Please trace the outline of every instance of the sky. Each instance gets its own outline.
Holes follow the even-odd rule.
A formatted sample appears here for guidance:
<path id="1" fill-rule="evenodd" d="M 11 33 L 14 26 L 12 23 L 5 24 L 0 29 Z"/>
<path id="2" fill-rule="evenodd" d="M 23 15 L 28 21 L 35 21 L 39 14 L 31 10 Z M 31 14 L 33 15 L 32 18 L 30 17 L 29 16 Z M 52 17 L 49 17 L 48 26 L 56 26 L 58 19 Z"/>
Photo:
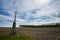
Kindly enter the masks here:
<path id="1" fill-rule="evenodd" d="M 16 20 L 16 24 L 17 22 L 16 26 L 18 27 L 20 25 L 40 25 L 45 24 L 56 23 L 60 23 L 60 0 L 0 0 L 0 27 L 12 27 L 12 24 L 14 20 L 14 15 L 16 10 L 17 11 L 17 15 L 16 18 L 17 16 Z"/>

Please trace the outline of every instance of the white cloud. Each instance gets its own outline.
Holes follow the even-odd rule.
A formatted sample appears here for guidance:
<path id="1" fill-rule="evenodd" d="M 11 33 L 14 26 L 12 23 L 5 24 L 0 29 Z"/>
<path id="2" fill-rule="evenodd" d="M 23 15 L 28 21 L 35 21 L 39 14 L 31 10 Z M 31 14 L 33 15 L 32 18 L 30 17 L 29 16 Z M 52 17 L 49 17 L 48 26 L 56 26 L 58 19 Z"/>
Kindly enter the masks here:
<path id="1" fill-rule="evenodd" d="M 43 1 L 45 0 L 41 1 L 43 0 L 17 0 L 17 1 L 16 5 L 19 12 L 30 11 L 28 10 L 36 9 L 40 9 L 48 5 L 50 5 L 48 4 L 52 1 L 48 0 Z M 46 2 L 46 5 L 45 3 L 41 4 L 41 2 Z"/>
<path id="2" fill-rule="evenodd" d="M 8 20 L 13 20 L 13 18 L 3 15 L 0 14 L 0 19 L 5 20 L 5 21 Z"/>
<path id="3" fill-rule="evenodd" d="M 53 15 L 52 14 L 57 14 L 59 10 L 60 11 L 60 1 L 58 2 L 58 0 L 56 0 L 56 1 L 54 0 L 55 2 L 52 2 L 51 0 L 5 0 L 6 1 L 2 0 L 2 2 L 3 4 L 2 4 L 2 8 L 6 9 L 6 10 L 11 16 L 4 16 L 4 15 L 0 15 L 0 19 L 4 20 L 5 22 L 6 20 L 12 20 L 13 22 L 14 12 L 17 9 L 17 26 L 21 24 L 34 24 L 34 25 L 39 25 L 40 24 L 52 23 L 52 22 L 55 22 L 56 23 L 56 22 L 59 22 L 60 18 L 53 17 Z M 48 16 L 51 17 L 51 20 L 50 21 L 45 21 L 45 20 L 40 19 L 40 17 L 42 17 L 42 16 Z M 32 16 L 33 16 L 33 17 L 38 18 L 33 21 L 28 22 L 29 20 L 28 19 Z M 20 15 L 23 15 L 23 13 L 27 15 L 24 17 L 25 19 L 18 18 L 20 17 Z M 36 12 L 35 14 L 31 13 L 31 11 L 36 9 L 40 9 L 40 10 L 35 11 Z M 52 3 L 51 2 L 52 2 Z M 57 5 L 56 4 L 57 4 Z M 47 20 L 48 20 L 48 19 Z"/>
<path id="4" fill-rule="evenodd" d="M 11 16 L 5 16 L 5 15 L 2 15 L 0 14 L 0 20 L 5 21 L 3 22 L 4 26 L 8 26 L 9 25 L 10 28 L 12 24 L 14 19 L 15 19 L 12 17 Z M 16 18 L 17 20 L 16 21 L 18 23 L 18 22 L 21 22 L 22 23 L 22 22 L 25 22 L 26 20 L 20 19 L 20 18 Z M 9 20 L 12 21 L 12 22 L 8 22 L 7 20 Z M 1 23 L 0 23 L 1 24 Z M 9 24 L 8 23 L 9 23 Z M 7 24 L 8 24 L 8 25 Z M 3 25 L 2 26 L 3 26 Z M 18 26 L 18 25 L 17 25 Z"/>

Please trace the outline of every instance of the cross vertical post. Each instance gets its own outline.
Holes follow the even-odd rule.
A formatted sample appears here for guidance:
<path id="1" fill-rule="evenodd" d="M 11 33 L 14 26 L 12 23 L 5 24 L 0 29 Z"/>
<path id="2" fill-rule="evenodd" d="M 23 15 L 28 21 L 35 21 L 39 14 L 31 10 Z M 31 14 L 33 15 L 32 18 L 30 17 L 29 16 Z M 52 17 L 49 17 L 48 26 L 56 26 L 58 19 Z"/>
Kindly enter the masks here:
<path id="1" fill-rule="evenodd" d="M 14 19 L 12 27 L 12 31 L 11 31 L 10 35 L 16 35 L 16 17 L 17 11 L 15 11 Z"/>

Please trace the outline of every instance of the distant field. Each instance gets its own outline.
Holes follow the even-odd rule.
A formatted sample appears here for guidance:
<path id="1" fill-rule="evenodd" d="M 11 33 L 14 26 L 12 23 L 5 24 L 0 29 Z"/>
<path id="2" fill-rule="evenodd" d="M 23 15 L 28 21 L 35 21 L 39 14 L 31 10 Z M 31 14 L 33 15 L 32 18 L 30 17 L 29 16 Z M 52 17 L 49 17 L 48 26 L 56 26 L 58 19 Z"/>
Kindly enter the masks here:
<path id="1" fill-rule="evenodd" d="M 33 37 L 37 40 L 60 40 L 60 27 L 46 27 L 34 28 L 29 28 L 23 27 L 25 28 L 17 28 L 16 30 L 18 35 L 19 34 L 23 34 Z M 11 30 L 11 28 L 0 28 L 0 33 L 1 35 L 5 34 L 9 34 Z"/>

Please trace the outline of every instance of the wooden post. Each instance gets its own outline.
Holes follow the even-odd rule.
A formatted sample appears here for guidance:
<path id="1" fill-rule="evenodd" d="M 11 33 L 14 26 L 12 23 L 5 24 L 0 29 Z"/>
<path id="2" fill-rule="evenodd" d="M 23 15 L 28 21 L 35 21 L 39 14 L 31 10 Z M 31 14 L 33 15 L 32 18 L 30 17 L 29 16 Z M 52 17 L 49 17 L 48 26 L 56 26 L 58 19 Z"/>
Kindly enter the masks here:
<path id="1" fill-rule="evenodd" d="M 11 31 L 10 35 L 16 35 L 16 16 L 17 12 L 15 11 L 14 19 L 12 27 L 12 31 Z"/>

